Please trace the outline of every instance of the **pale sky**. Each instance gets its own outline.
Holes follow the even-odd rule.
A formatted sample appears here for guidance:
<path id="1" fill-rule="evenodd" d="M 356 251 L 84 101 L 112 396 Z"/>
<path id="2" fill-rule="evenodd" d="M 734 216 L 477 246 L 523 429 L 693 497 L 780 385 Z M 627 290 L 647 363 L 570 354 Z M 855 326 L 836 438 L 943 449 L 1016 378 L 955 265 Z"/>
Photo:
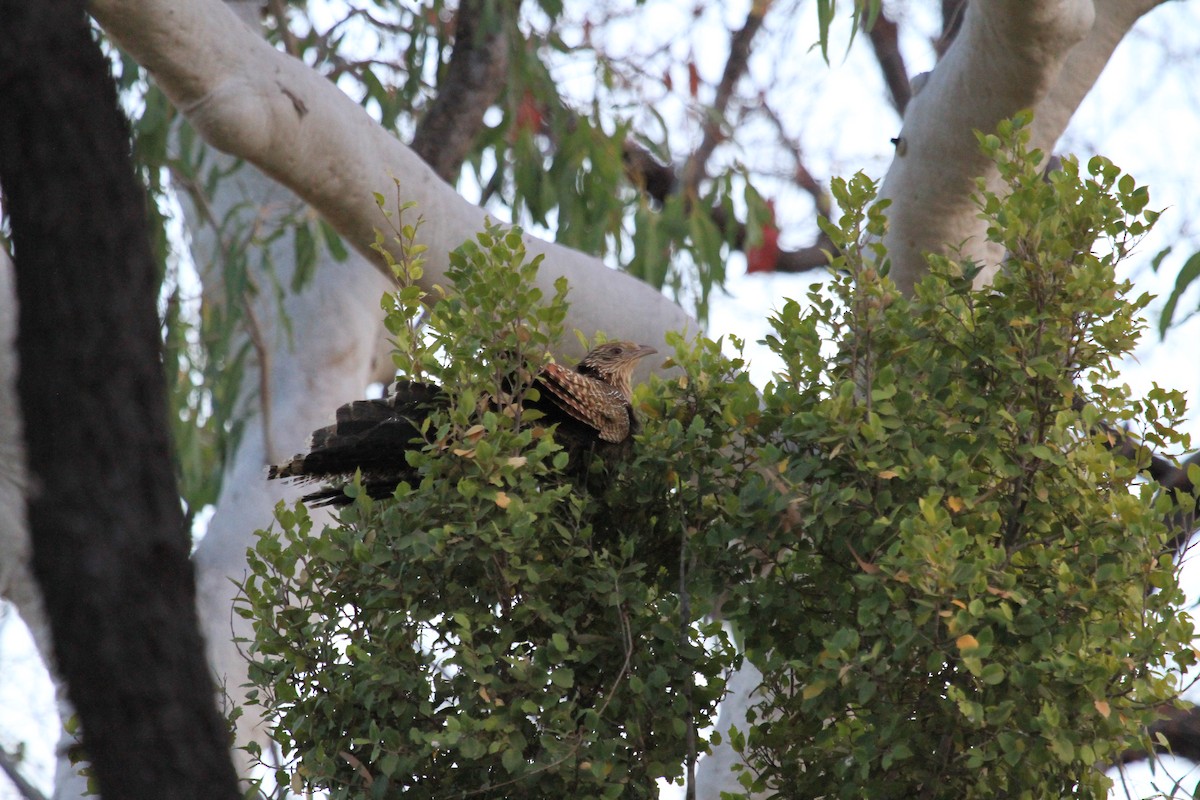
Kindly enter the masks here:
<path id="1" fill-rule="evenodd" d="M 1060 144 L 1059 152 L 1074 152 L 1083 159 L 1101 152 L 1151 187 L 1152 207 L 1166 209 L 1161 222 L 1127 265 L 1138 289 L 1166 296 L 1182 261 L 1200 247 L 1200 179 L 1196 144 L 1200 128 L 1200 5 L 1169 2 L 1148 16 L 1119 49 Z M 752 60 L 751 82 L 769 95 L 774 106 L 795 113 L 784 120 L 789 135 L 803 144 L 807 166 L 819 180 L 861 169 L 878 178 L 886 170 L 899 121 L 886 102 L 878 70 L 864 38 L 845 57 L 845 29 L 834 33 L 830 67 L 814 52 L 804 53 L 815 39 L 812 6 L 802 6 L 803 26 L 792 32 L 779 32 Z M 27 777 L 48 793 L 52 776 L 52 751 L 57 729 L 51 687 L 23 628 L 10 609 L 0 615 L 0 744 L 10 751 L 25 747 Z M 660 44 L 681 61 L 693 55 L 706 83 L 715 83 L 723 66 L 729 28 L 740 26 L 748 3 L 736 2 L 708 10 L 693 28 L 692 3 L 652 0 L 616 42 L 635 42 L 648 49 Z M 709 334 L 733 333 L 748 340 L 752 374 L 761 386 L 775 367 L 771 354 L 753 343 L 768 331 L 767 315 L 787 297 L 801 297 L 818 275 L 744 275 L 744 260 L 737 254 L 730 260 L 728 293 L 714 299 Z M 1139 393 L 1156 382 L 1196 396 L 1200 386 L 1200 318 L 1173 329 L 1162 343 L 1151 330 L 1122 374 Z M 898 3 L 887 6 L 903 24 L 902 48 L 912 74 L 933 65 L 928 39 L 937 24 L 933 3 Z M 784 247 L 808 244 L 812 239 L 811 209 L 801 194 L 782 180 L 759 188 L 765 195 L 778 197 Z M 1155 788 L 1168 792 L 1175 780 L 1185 775 L 1183 786 L 1195 786 L 1200 774 L 1188 765 L 1163 764 L 1152 778 L 1143 767 L 1131 788 L 1131 797 L 1151 796 Z M 687 104 L 668 95 L 655 104 L 655 110 L 677 131 L 675 155 L 682 157 L 692 142 Z M 566 86 L 575 81 L 586 96 L 591 73 L 580 69 L 557 76 Z M 1149 259 L 1167 245 L 1176 245 L 1159 275 L 1149 273 Z M 747 145 L 743 151 L 719 154 L 758 168 L 758 149 Z M 1178 306 L 1184 313 L 1200 304 L 1200 287 L 1195 287 Z M 1200 568 L 1187 570 L 1193 598 L 1200 598 Z M 0 775 L 0 800 L 18 799 L 16 791 Z M 1191 414 L 1186 429 L 1200 438 L 1200 414 Z"/>

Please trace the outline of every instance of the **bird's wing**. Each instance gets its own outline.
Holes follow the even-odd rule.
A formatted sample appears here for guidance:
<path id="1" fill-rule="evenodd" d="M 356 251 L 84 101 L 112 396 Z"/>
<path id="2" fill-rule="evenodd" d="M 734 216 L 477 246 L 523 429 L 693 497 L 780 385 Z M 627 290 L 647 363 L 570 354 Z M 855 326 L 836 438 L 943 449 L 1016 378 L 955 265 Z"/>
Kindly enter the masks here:
<path id="1" fill-rule="evenodd" d="M 628 405 L 617 389 L 600 380 L 563 367 L 555 363 L 548 363 L 539 374 L 538 384 L 548 395 L 547 399 L 574 419 L 596 430 L 598 437 L 605 442 L 618 443 L 629 437 L 630 421 Z"/>
<path id="2" fill-rule="evenodd" d="M 420 437 L 422 422 L 429 412 L 430 405 L 445 402 L 444 394 L 437 386 L 401 380 L 395 386 L 391 395 L 383 398 L 355 401 L 337 408 L 335 424 L 313 431 L 308 454 L 299 454 L 284 464 L 271 466 L 268 471 L 268 478 L 313 478 L 352 474 L 360 468 L 363 472 L 387 472 L 406 469 L 406 451 L 413 447 L 413 441 Z"/>

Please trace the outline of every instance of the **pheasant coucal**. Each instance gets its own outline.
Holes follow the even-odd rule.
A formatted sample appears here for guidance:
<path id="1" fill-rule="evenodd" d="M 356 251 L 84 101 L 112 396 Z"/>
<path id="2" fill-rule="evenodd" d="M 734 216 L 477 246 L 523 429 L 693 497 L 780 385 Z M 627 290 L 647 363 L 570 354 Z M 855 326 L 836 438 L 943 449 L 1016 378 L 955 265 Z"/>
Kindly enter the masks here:
<path id="1" fill-rule="evenodd" d="M 432 409 L 449 401 L 444 388 L 432 384 L 400 380 L 384 398 L 354 401 L 338 408 L 334 424 L 313 432 L 309 452 L 269 468 L 269 479 L 327 480 L 333 483 L 303 497 L 304 502 L 319 505 L 344 505 L 352 500 L 342 492 L 342 485 L 359 469 L 366 492 L 374 498 L 389 497 L 402 480 L 415 481 L 415 472 L 406 460 L 406 452 L 420 446 L 422 422 Z M 621 457 L 639 427 L 631 403 L 633 369 L 640 359 L 657 352 L 654 348 L 625 341 L 613 341 L 594 347 L 572 370 L 555 363 L 546 364 L 532 382 L 540 397 L 524 404 L 544 413 L 544 424 L 558 424 L 556 438 L 568 453 L 568 472 L 587 470 L 587 455 L 593 452 Z"/>

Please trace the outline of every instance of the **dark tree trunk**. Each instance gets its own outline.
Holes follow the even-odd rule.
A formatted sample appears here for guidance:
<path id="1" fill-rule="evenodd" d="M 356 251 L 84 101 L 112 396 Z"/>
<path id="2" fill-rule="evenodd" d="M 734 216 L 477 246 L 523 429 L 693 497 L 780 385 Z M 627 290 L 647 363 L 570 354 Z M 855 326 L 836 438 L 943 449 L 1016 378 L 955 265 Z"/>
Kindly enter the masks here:
<path id="1" fill-rule="evenodd" d="M 159 282 L 147 231 L 144 194 L 134 177 L 128 132 L 104 58 L 90 32 L 82 0 L 0 0 L 0 180 L 11 221 L 19 306 L 19 389 L 32 485 L 29 510 L 35 572 L 45 597 L 58 665 L 82 724 L 84 745 L 104 798 L 239 798 L 228 730 L 218 711 L 193 605 L 194 581 L 169 452 L 165 387 L 156 306 Z"/>

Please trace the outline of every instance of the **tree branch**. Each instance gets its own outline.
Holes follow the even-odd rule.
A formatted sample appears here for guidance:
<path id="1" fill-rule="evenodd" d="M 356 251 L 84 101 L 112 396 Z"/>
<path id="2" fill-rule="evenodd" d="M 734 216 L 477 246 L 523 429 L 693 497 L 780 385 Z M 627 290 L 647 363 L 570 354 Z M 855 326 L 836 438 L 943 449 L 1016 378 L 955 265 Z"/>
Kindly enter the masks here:
<path id="1" fill-rule="evenodd" d="M 912 94 L 906 66 L 899 48 L 898 33 L 898 26 L 881 11 L 868 32 L 871 44 L 888 89 L 893 107 L 903 116 Z"/>
<path id="2" fill-rule="evenodd" d="M 148 238 L 144 188 L 137 182 L 129 150 L 129 134 L 105 58 L 93 36 L 81 0 L 58 0 L 32 4 L 1 0 L 5 31 L 0 40 L 0 91 L 7 102 L 0 123 L 0 173 L 12 226 L 18 304 L 19 408 L 24 422 L 31 490 L 27 498 L 33 570 L 45 602 L 58 667 L 80 719 L 97 780 L 104 797 L 239 798 L 224 719 L 218 714 L 195 612 L 195 584 L 171 460 L 157 303 L 160 279 Z"/>
<path id="3" fill-rule="evenodd" d="M 941 5 L 943 26 L 941 34 L 934 42 L 934 48 L 939 60 L 943 57 L 960 30 L 965 12 L 967 0 L 942 0 Z"/>
<path id="4" fill-rule="evenodd" d="M 972 198 L 977 176 L 987 176 L 991 189 L 1000 189 L 995 167 L 980 153 L 972 131 L 992 131 L 999 122 L 1028 107 L 1036 110 L 1031 146 L 1050 151 L 1076 106 L 1101 72 L 1115 46 L 1140 15 L 1154 5 L 1156 0 L 1084 2 L 1080 0 L 1008 0 L 968 4 L 960 33 L 907 108 L 899 148 L 881 188 L 881 198 L 893 201 L 885 241 L 892 264 L 891 276 L 907 292 L 924 271 L 924 252 L 958 249 L 962 255 L 986 266 L 980 278 L 987 281 L 1004 255 L 997 246 L 986 243 Z"/>
<path id="5" fill-rule="evenodd" d="M 703 134 L 701 143 L 688 159 L 682 171 L 682 186 L 686 196 L 692 198 L 697 197 L 699 185 L 706 175 L 707 163 L 716 147 L 727 138 L 723 130 L 726 123 L 728 107 L 738 83 L 747 71 L 752 41 L 762 26 L 766 14 L 773 0 L 757 0 L 752 3 L 743 27 L 731 36 L 730 51 L 712 106 L 707 110 L 702 125 Z"/>
<path id="6" fill-rule="evenodd" d="M 0 748 L 0 768 L 20 793 L 27 800 L 46 800 L 45 796 L 20 773 L 17 759 L 4 748 Z"/>
<path id="7" fill-rule="evenodd" d="M 485 112 L 493 105 L 503 89 L 509 62 L 510 32 L 515 31 L 518 3 L 511 0 L 495 3 L 485 0 L 463 0 L 456 17 L 454 46 L 444 78 L 439 81 L 437 95 L 418 125 L 411 144 L 413 150 L 445 181 L 452 184 L 456 181 L 466 155 L 482 127 Z"/>
<path id="8" fill-rule="evenodd" d="M 430 248 L 422 285 L 428 291 L 445 282 L 449 252 L 475 231 L 482 230 L 485 213 L 459 196 L 414 153 L 375 123 L 364 110 L 304 64 L 274 49 L 239 21 L 219 0 L 95 0 L 91 6 L 94 16 L 120 46 L 151 71 L 157 83 L 205 139 L 218 148 L 253 163 L 313 206 L 368 260 L 388 275 L 383 259 L 372 250 L 376 230 L 384 225 L 373 197 L 396 197 L 398 180 L 401 199 L 416 201 L 423 220 L 417 242 Z M 538 279 L 539 288 L 550 293 L 558 276 L 568 278 L 575 296 L 589 299 L 571 304 L 567 325 L 588 333 L 603 330 L 655 346 L 665 345 L 665 333 L 695 326 L 689 315 L 654 289 L 625 274 L 609 270 L 597 259 L 566 247 L 528 237 L 529 254 L 547 256 Z M 573 337 L 565 337 L 561 354 L 578 356 L 582 349 Z"/>
<path id="9" fill-rule="evenodd" d="M 1155 741 L 1154 751 L 1158 753 L 1176 755 L 1200 764 L 1200 708 L 1195 707 L 1183 708 L 1167 705 L 1159 708 L 1160 719 L 1150 727 L 1150 735 Z M 1129 750 L 1121 754 L 1118 763 L 1127 764 L 1147 759 L 1151 755 L 1143 750 Z M 1166 747 L 1159 743 L 1155 734 L 1161 734 L 1167 741 Z"/>

